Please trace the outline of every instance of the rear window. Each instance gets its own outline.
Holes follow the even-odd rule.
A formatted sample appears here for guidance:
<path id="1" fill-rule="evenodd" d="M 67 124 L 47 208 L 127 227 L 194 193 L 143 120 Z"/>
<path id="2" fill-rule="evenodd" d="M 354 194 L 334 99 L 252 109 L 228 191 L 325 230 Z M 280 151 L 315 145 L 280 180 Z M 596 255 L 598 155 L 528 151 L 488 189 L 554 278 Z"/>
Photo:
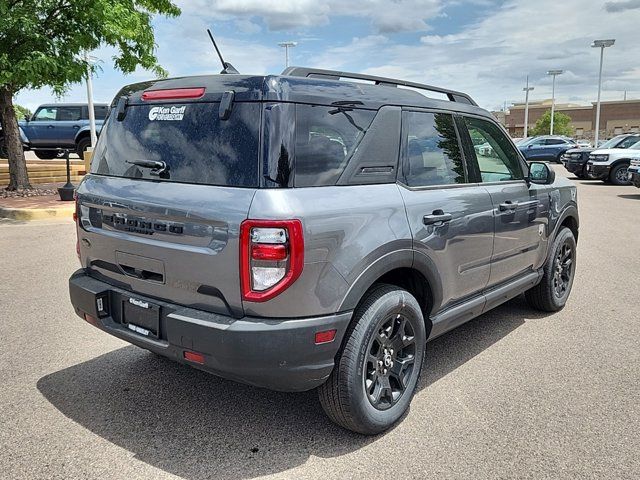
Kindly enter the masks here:
<path id="1" fill-rule="evenodd" d="M 127 108 L 125 119 L 117 121 L 115 109 L 102 130 L 95 151 L 91 169 L 94 174 L 162 181 L 242 187 L 257 187 L 259 183 L 258 170 L 258 153 L 261 107 L 259 103 L 238 103 L 234 105 L 230 118 L 226 120 L 219 120 L 219 103 L 201 103 L 132 105 Z M 165 162 L 169 169 L 164 178 L 152 174 L 152 169 L 131 162 Z"/>

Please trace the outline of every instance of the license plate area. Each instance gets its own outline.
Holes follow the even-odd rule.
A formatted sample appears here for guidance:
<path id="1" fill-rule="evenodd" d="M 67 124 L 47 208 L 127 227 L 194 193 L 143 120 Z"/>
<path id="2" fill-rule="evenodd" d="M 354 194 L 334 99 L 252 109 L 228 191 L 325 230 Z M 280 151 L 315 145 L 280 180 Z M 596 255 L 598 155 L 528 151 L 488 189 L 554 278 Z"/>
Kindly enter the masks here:
<path id="1" fill-rule="evenodd" d="M 146 301 L 130 297 L 123 300 L 122 317 L 122 324 L 130 330 L 142 336 L 157 339 L 159 338 L 159 333 L 160 306 L 154 304 Z"/>

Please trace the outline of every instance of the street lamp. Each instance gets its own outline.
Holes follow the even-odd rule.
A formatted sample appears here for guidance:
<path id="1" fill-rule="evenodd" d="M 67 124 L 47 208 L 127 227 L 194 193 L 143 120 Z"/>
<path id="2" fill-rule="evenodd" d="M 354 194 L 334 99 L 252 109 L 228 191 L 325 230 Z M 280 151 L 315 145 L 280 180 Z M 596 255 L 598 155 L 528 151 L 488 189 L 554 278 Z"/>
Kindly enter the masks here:
<path id="1" fill-rule="evenodd" d="M 590 47 L 601 49 L 600 56 L 599 76 L 598 85 L 598 90 L 596 110 L 595 136 L 594 141 L 594 145 L 597 149 L 598 144 L 600 127 L 600 104 L 601 92 L 602 80 L 603 60 L 604 48 L 609 47 L 614 45 L 616 39 L 607 39 L 605 40 L 594 40 Z"/>
<path id="2" fill-rule="evenodd" d="M 547 75 L 551 75 L 553 77 L 552 84 L 552 103 L 551 114 L 550 131 L 550 135 L 553 135 L 554 120 L 555 104 L 555 82 L 556 76 L 564 73 L 564 70 L 551 70 L 547 71 Z"/>
<path id="3" fill-rule="evenodd" d="M 88 54 L 88 52 L 85 52 L 84 58 L 87 64 L 86 81 L 87 90 L 88 108 L 89 121 L 90 131 L 91 147 L 95 147 L 97 141 L 97 137 L 95 121 L 95 115 L 93 97 L 92 72 L 91 66 L 97 61 L 97 58 Z"/>
<path id="4" fill-rule="evenodd" d="M 526 81 L 526 87 L 522 90 L 526 92 L 525 97 L 525 107 L 524 128 L 523 137 L 525 138 L 527 137 L 528 127 L 528 121 L 529 99 L 529 92 L 535 89 L 533 88 L 535 87 L 529 87 L 528 76 L 527 74 Z"/>
<path id="5" fill-rule="evenodd" d="M 293 48 L 293 47 L 297 46 L 297 42 L 291 41 L 285 41 L 287 42 L 282 42 L 278 43 L 279 46 L 284 48 L 285 50 L 285 67 L 289 67 L 289 48 Z"/>

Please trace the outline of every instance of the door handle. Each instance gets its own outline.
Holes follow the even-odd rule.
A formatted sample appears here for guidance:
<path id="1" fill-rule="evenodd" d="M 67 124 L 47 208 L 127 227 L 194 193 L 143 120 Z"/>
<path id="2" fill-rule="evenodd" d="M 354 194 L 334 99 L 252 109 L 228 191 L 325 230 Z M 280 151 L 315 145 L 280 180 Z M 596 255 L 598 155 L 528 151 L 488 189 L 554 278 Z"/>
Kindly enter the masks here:
<path id="1" fill-rule="evenodd" d="M 54 127 L 55 126 L 50 124 L 48 125 L 47 126 L 48 129 L 53 129 Z"/>
<path id="2" fill-rule="evenodd" d="M 504 212 L 505 211 L 512 211 L 516 210 L 518 206 L 518 202 L 517 201 L 513 202 L 509 200 L 508 200 L 503 203 L 499 204 L 499 210 Z"/>
<path id="3" fill-rule="evenodd" d="M 77 129 L 81 127 L 78 125 L 73 125 L 72 128 Z"/>
<path id="4" fill-rule="evenodd" d="M 425 225 L 442 224 L 451 221 L 453 217 L 451 213 L 444 213 L 442 209 L 437 209 L 432 212 L 432 214 L 423 216 L 423 224 Z"/>

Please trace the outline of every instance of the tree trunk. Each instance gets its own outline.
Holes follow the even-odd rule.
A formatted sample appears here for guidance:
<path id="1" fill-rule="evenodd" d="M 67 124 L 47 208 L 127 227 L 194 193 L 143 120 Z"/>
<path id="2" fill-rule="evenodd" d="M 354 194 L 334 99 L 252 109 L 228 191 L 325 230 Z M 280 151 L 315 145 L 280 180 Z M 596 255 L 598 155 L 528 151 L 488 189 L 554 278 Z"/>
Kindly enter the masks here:
<path id="1" fill-rule="evenodd" d="M 30 189 L 31 187 L 28 176 L 25 158 L 12 99 L 13 95 L 13 91 L 8 87 L 0 87 L 0 117 L 9 166 L 10 180 L 7 190 Z"/>

